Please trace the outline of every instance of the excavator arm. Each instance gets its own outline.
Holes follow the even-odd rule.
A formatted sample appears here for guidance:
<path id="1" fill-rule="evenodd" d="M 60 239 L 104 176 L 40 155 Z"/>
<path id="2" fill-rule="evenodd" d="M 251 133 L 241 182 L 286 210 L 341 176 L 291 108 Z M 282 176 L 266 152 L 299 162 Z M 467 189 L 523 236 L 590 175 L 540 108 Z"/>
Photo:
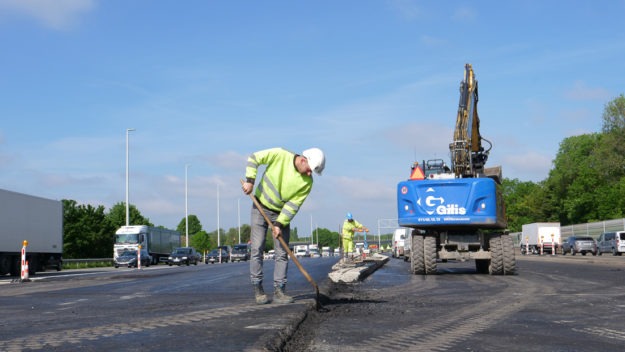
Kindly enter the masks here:
<path id="1" fill-rule="evenodd" d="M 478 96 L 478 85 L 471 64 L 466 64 L 464 78 L 460 86 L 460 98 L 453 142 L 449 146 L 451 154 L 452 170 L 458 178 L 474 177 L 478 177 L 484 173 L 484 166 L 488 158 L 488 155 L 492 146 L 489 141 L 481 137 L 479 129 L 480 122 L 477 110 Z M 482 140 L 489 144 L 487 151 L 482 147 Z"/>

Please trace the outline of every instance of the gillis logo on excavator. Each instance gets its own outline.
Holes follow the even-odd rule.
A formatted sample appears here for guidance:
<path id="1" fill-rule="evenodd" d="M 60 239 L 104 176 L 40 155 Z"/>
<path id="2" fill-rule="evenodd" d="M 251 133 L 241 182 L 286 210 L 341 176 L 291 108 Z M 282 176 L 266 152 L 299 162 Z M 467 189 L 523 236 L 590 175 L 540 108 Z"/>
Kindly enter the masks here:
<path id="1" fill-rule="evenodd" d="M 431 194 L 426 196 L 424 200 L 424 204 L 422 204 L 422 198 L 419 198 L 416 203 L 423 207 L 428 215 L 432 215 L 435 213 L 438 215 L 466 215 L 466 208 L 462 207 L 457 204 L 446 204 L 445 199 L 441 196 L 436 196 Z M 426 193 L 435 193 L 434 189 L 430 187 L 426 191 Z"/>

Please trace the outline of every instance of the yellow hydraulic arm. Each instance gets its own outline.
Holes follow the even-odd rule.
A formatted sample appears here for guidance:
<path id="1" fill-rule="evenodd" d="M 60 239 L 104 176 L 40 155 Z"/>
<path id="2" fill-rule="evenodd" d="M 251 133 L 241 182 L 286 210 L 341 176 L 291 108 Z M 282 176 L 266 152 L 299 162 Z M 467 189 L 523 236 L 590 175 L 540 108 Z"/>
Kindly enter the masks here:
<path id="1" fill-rule="evenodd" d="M 465 64 L 464 80 L 460 84 L 460 97 L 457 118 L 455 128 L 453 141 L 450 145 L 451 158 L 453 171 L 457 177 L 478 177 L 484 172 L 484 168 L 491 146 L 489 141 L 481 137 L 479 130 L 480 121 L 477 110 L 478 94 L 478 85 L 471 64 Z M 482 139 L 489 144 L 489 148 L 485 151 L 482 145 Z"/>

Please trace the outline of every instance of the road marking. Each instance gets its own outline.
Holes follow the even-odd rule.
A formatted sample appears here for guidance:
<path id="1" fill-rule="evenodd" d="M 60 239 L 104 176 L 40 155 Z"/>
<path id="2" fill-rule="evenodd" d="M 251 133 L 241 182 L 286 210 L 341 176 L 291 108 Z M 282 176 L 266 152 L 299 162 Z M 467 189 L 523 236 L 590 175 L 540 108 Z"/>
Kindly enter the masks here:
<path id="1" fill-rule="evenodd" d="M 622 341 L 625 341 L 625 332 L 606 328 L 592 327 L 588 327 L 581 329 L 573 329 L 573 331 L 576 331 L 607 338 L 614 339 Z"/>
<path id="2" fill-rule="evenodd" d="M 86 301 L 89 299 L 82 298 L 80 299 L 79 299 L 72 301 L 61 303 L 59 303 L 60 306 L 71 305 L 76 304 L 80 302 Z"/>
<path id="3" fill-rule="evenodd" d="M 53 350 L 57 347 L 74 344 L 79 344 L 83 341 L 90 341 L 130 334 L 138 333 L 144 331 L 188 324 L 196 324 L 202 321 L 209 321 L 231 316 L 268 309 L 278 308 L 276 305 L 265 305 L 243 304 L 239 305 L 221 308 L 201 310 L 152 318 L 147 322 L 142 321 L 140 326 L 135 322 L 128 322 L 113 324 L 109 324 L 79 329 L 69 329 L 46 333 L 24 335 L 17 338 L 0 341 L 0 351 L 7 352 L 21 352 L 27 350 Z M 308 299 L 291 304 L 296 305 L 309 304 Z"/>
<path id="4" fill-rule="evenodd" d="M 466 339 L 470 336 L 485 330 L 532 304 L 538 299 L 537 293 L 545 289 L 517 276 L 508 278 L 497 277 L 498 281 L 494 281 L 492 276 L 478 276 L 469 278 L 479 286 L 484 286 L 484 279 L 492 284 L 506 283 L 507 287 L 497 294 L 491 296 L 472 306 L 468 306 L 460 312 L 452 312 L 431 318 L 431 323 L 425 324 L 421 323 L 408 326 L 382 337 L 374 336 L 359 343 L 349 345 L 354 351 L 363 350 L 369 350 L 395 352 L 399 350 L 414 350 L 415 346 L 424 351 L 440 351 L 455 350 L 454 346 L 459 342 Z M 514 300 L 510 300 L 514 293 L 523 295 Z M 450 333 L 449 327 L 453 327 L 453 333 Z M 431 283 L 436 277 L 429 278 Z"/>

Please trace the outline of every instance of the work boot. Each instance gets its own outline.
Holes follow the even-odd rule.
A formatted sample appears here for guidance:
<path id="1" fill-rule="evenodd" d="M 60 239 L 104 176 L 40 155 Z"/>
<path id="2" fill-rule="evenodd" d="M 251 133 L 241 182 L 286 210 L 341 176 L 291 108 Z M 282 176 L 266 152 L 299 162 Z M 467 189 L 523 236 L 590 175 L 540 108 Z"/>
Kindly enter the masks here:
<path id="1" fill-rule="evenodd" d="M 269 300 L 263 289 L 262 283 L 256 283 L 258 284 L 253 284 L 254 288 L 255 295 L 255 299 L 256 303 L 260 305 L 269 303 Z"/>
<path id="2" fill-rule="evenodd" d="M 279 286 L 275 286 L 274 289 L 274 302 L 281 304 L 285 304 L 292 303 L 295 301 L 292 297 L 285 294 L 285 288 L 284 284 Z"/>

